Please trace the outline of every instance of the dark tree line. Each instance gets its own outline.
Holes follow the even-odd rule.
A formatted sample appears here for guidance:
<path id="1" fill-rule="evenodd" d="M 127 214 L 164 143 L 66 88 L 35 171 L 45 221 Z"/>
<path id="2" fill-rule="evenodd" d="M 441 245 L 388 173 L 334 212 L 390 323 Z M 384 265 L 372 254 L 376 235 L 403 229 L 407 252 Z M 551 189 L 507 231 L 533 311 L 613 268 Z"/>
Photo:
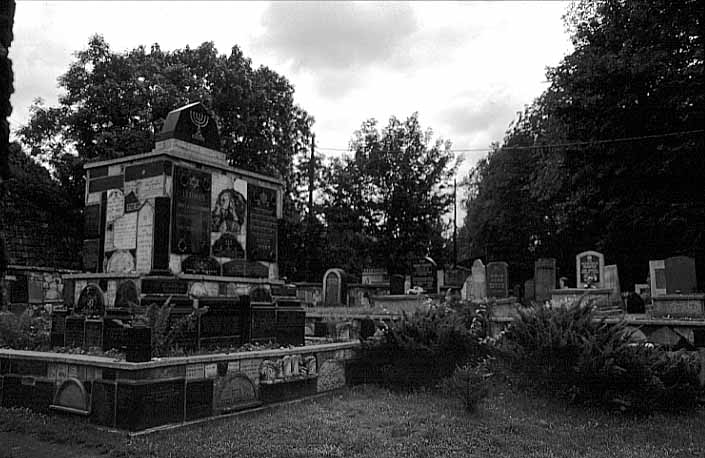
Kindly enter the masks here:
<path id="1" fill-rule="evenodd" d="M 594 248 L 605 253 L 607 263 L 618 263 L 624 287 L 646 279 L 649 260 L 684 254 L 696 257 L 701 284 L 705 276 L 705 159 L 703 127 L 705 123 L 705 83 L 703 72 L 703 4 L 694 0 L 635 2 L 605 0 L 597 2 L 579 1 L 565 15 L 575 50 L 547 72 L 550 85 L 509 129 L 501 146 L 497 147 L 473 169 L 467 180 L 470 188 L 464 234 L 469 240 L 465 254 L 506 261 L 516 267 L 522 280 L 531 276 L 533 260 L 541 256 L 557 257 L 562 272 L 573 279 L 575 253 Z"/>

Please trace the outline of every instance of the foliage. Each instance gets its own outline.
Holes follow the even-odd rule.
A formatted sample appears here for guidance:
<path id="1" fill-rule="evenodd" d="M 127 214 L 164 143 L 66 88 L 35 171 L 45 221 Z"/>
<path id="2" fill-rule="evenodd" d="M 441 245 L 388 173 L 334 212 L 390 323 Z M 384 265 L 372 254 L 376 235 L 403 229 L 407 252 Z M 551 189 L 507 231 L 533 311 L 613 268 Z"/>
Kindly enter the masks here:
<path id="1" fill-rule="evenodd" d="M 550 86 L 511 125 L 503 142 L 473 169 L 466 182 L 470 189 L 466 222 L 470 245 L 464 255 L 506 260 L 529 278 L 534 258 L 542 256 L 557 257 L 560 267 L 569 273 L 574 265 L 574 254 L 589 248 L 610 253 L 612 263 L 619 264 L 622 285 L 643 281 L 647 274 L 647 261 L 684 253 L 695 256 L 700 268 L 705 257 L 702 235 L 705 231 L 705 196 L 697 187 L 705 177 L 705 160 L 702 127 L 705 123 L 705 108 L 702 8 L 696 0 L 629 2 L 616 0 L 578 1 L 565 15 L 575 49 L 546 74 Z"/>
<path id="2" fill-rule="evenodd" d="M 50 335 L 49 337 L 51 323 L 43 316 L 32 316 L 30 310 L 26 310 L 19 316 L 11 312 L 0 312 L 0 347 L 8 347 L 13 349 L 26 350 L 39 350 L 46 351 L 50 346 Z"/>
<path id="3" fill-rule="evenodd" d="M 462 317 L 457 313 L 447 308 L 435 308 L 425 312 L 418 311 L 393 324 L 381 340 L 363 343 L 362 357 L 353 371 L 359 373 L 353 376 L 355 381 L 372 382 L 393 388 L 406 390 L 426 386 L 432 386 L 444 377 L 451 375 L 457 366 L 470 362 L 479 360 L 486 355 L 486 349 L 479 343 L 479 339 L 465 326 Z"/>
<path id="4" fill-rule="evenodd" d="M 199 317 L 208 311 L 207 307 L 200 308 L 187 315 L 175 320 L 170 320 L 174 305 L 169 298 L 164 304 L 160 305 L 153 303 L 148 306 L 143 317 L 139 319 L 141 323 L 151 328 L 151 339 L 152 355 L 155 357 L 172 356 L 184 353 L 184 349 L 180 348 L 178 344 L 179 339 L 183 337 L 188 333 L 194 332 L 198 324 Z"/>
<path id="5" fill-rule="evenodd" d="M 603 319 L 597 321 L 591 308 L 575 305 L 569 308 L 540 307 L 535 309 L 519 310 L 519 316 L 508 329 L 501 344 L 504 356 L 508 356 L 515 370 L 527 376 L 543 389 L 567 395 L 575 402 L 603 405 L 617 405 L 621 410 L 650 411 L 657 409 L 681 409 L 693 406 L 704 392 L 698 381 L 699 362 L 696 354 L 672 353 L 650 345 L 633 343 L 625 321 L 609 324 Z"/>
<path id="6" fill-rule="evenodd" d="M 352 138 L 351 146 L 354 156 L 333 160 L 324 180 L 327 185 L 324 216 L 327 227 L 327 242 L 331 265 L 343 266 L 350 272 L 359 273 L 365 265 L 374 264 L 386 267 L 391 273 L 409 267 L 415 259 L 428 255 L 440 263 L 444 262 L 442 234 L 445 228 L 442 217 L 452 205 L 451 179 L 456 168 L 450 148 L 450 143 L 432 139 L 432 130 L 423 130 L 418 119 L 418 114 L 414 113 L 404 121 L 391 117 L 386 127 L 380 130 L 375 119 L 366 120 Z"/>
<path id="7" fill-rule="evenodd" d="M 489 367 L 489 360 L 486 359 L 476 364 L 466 364 L 461 367 L 457 367 L 451 376 L 443 380 L 443 389 L 446 393 L 459 398 L 462 402 L 466 410 L 470 412 L 475 412 L 480 402 L 488 396 L 490 392 L 490 378 L 492 374 Z"/>

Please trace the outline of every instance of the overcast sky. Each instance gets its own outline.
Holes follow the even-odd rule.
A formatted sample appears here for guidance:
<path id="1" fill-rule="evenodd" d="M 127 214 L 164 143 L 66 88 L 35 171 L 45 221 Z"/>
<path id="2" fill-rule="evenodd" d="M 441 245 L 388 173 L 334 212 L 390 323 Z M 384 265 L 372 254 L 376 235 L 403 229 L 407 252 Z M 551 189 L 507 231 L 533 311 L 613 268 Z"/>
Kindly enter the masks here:
<path id="1" fill-rule="evenodd" d="M 10 51 L 15 77 L 11 122 L 14 128 L 26 122 L 31 101 L 39 96 L 52 106 L 58 102 L 57 77 L 66 71 L 75 51 L 86 47 L 90 34 L 101 33 L 115 52 L 156 43 L 169 50 L 213 41 L 220 53 L 228 53 L 236 43 L 256 66 L 266 65 L 289 79 L 295 87 L 295 101 L 315 118 L 314 132 L 321 151 L 329 155 L 347 147 L 352 134 L 366 118 L 375 117 L 383 126 L 391 115 L 403 118 L 418 110 L 423 127 L 431 127 L 437 136 L 453 141 L 453 149 L 485 149 L 493 141 L 501 141 L 509 122 L 546 87 L 545 67 L 556 65 L 572 48 L 562 18 L 569 4 L 565 2 L 395 2 L 375 3 L 255 2 L 30 2 L 18 1 L 15 19 L 15 38 Z M 466 153 L 461 175 L 486 153 Z"/>

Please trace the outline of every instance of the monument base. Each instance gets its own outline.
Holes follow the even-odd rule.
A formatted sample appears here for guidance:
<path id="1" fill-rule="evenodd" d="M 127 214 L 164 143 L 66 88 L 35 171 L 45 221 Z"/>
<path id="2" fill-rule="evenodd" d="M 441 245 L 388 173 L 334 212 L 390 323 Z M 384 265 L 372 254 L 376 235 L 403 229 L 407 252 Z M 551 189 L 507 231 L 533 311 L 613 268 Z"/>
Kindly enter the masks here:
<path id="1" fill-rule="evenodd" d="M 670 294 L 662 296 L 656 296 L 652 297 L 652 306 L 651 313 L 654 318 L 678 318 L 705 319 L 705 294 Z"/>
<path id="2" fill-rule="evenodd" d="M 599 309 L 610 308 L 610 295 L 613 289 L 605 288 L 591 288 L 587 289 L 581 288 L 566 288 L 564 289 L 555 289 L 551 291 L 551 304 L 554 308 L 562 306 L 571 307 L 579 303 L 582 307 L 589 306 L 597 307 Z"/>

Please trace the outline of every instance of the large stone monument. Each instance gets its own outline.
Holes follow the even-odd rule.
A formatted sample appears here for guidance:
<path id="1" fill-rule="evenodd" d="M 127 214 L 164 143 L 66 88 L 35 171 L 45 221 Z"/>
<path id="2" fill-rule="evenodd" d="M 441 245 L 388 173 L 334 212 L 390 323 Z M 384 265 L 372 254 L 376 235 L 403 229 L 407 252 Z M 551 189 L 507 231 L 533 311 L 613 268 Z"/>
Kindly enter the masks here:
<path id="1" fill-rule="evenodd" d="M 219 151 L 220 140 L 216 123 L 201 103 L 192 103 L 169 113 L 152 152 L 85 164 L 86 176 L 83 262 L 86 273 L 66 276 L 77 304 L 97 304 L 84 298 L 102 293 L 104 315 L 125 322 L 131 314 L 153 303 L 162 305 L 169 297 L 175 305 L 173 316 L 189 313 L 195 307 L 211 304 L 210 314 L 220 313 L 223 320 L 204 315 L 200 333 L 221 344 L 238 344 L 252 334 L 253 322 L 272 328 L 271 335 L 275 335 L 276 320 L 290 317 L 291 307 L 277 315 L 276 303 L 267 304 L 275 308 L 273 314 L 260 313 L 250 307 L 248 296 L 252 287 L 272 289 L 284 283 L 278 278 L 277 249 L 277 226 L 282 214 L 283 183 L 280 179 L 231 167 L 224 153 Z M 199 346 L 198 341 L 187 346 Z"/>

